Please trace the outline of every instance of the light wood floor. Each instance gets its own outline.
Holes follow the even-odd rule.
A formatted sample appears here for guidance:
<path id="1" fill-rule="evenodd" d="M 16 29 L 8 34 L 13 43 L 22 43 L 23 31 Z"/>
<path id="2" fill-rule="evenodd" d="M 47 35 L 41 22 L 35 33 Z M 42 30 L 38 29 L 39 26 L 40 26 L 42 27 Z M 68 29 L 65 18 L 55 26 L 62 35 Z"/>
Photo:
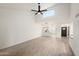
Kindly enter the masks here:
<path id="1" fill-rule="evenodd" d="M 73 56 L 74 55 L 70 46 L 68 43 L 68 39 L 66 38 L 59 38 L 45 37 L 39 37 L 37 38 L 32 40 L 19 44 L 15 46 L 10 47 L 5 49 L 0 50 L 0 55 L 5 56 Z"/>

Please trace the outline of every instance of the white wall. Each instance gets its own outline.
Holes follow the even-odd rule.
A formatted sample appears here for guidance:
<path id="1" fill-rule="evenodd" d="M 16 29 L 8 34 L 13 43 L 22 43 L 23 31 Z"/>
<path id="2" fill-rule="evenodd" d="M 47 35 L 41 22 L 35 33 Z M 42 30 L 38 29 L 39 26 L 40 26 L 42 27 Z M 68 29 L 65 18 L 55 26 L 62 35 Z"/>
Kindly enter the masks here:
<path id="1" fill-rule="evenodd" d="M 41 32 L 39 23 L 35 23 L 34 20 L 34 18 L 30 12 L 31 11 L 23 10 L 19 10 L 18 8 L 16 9 L 12 8 L 14 9 L 12 9 L 8 7 L 9 8 L 6 7 L 2 8 L 1 6 L 0 11 L 0 49 L 8 47 L 15 45 L 19 43 L 21 43 L 25 41 L 27 41 L 31 39 L 35 38 L 41 35 Z"/>
<path id="2" fill-rule="evenodd" d="M 70 23 L 66 23 L 62 24 L 64 23 L 58 23 L 60 24 L 54 23 L 54 24 L 51 22 L 45 22 L 48 23 L 48 27 L 49 33 L 44 34 L 44 36 L 48 36 L 46 35 L 54 37 L 61 38 L 61 27 L 67 27 L 68 28 L 69 27 L 70 31 L 69 29 L 70 33 L 69 32 L 70 35 L 73 34 L 73 23 L 72 22 Z M 68 32 L 67 33 L 67 38 L 68 36 Z M 68 29 L 66 30 L 68 31 Z M 44 24 L 44 23 L 43 22 L 43 24 Z"/>
<path id="3" fill-rule="evenodd" d="M 71 46 L 76 56 L 77 54 L 79 57 L 79 16 L 77 17 L 75 17 L 78 12 L 79 14 L 79 4 L 75 3 L 77 4 L 72 4 L 71 7 L 71 18 L 73 21 L 73 27 L 74 31 L 73 29 L 74 35 L 73 33 L 74 37 L 71 41 Z"/>
<path id="4" fill-rule="evenodd" d="M 70 31 L 69 35 L 72 39 L 74 34 L 73 31 L 73 23 L 72 21 L 69 25 L 70 26 L 69 29 L 70 27 L 69 33 Z"/>

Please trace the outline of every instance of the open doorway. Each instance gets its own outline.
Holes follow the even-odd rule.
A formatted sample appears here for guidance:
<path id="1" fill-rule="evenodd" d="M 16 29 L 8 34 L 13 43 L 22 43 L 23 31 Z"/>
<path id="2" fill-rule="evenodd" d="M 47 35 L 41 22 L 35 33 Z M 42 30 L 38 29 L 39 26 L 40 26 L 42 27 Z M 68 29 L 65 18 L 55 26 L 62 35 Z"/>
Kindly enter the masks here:
<path id="1" fill-rule="evenodd" d="M 67 37 L 67 27 L 61 27 L 61 37 Z"/>

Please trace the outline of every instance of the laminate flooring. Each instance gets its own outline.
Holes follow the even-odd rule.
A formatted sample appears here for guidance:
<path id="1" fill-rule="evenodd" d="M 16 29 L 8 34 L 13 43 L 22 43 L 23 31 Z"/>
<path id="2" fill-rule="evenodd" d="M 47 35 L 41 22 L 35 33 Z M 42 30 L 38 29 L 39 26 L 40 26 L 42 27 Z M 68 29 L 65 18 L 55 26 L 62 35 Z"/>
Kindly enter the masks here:
<path id="1" fill-rule="evenodd" d="M 68 39 L 69 38 L 63 38 L 65 37 L 61 38 L 57 38 L 53 37 L 55 38 L 51 37 L 40 37 L 33 39 L 22 43 L 17 45 L 13 46 L 3 49 L 0 50 L 0 56 L 74 56 L 74 54 L 69 44 Z"/>

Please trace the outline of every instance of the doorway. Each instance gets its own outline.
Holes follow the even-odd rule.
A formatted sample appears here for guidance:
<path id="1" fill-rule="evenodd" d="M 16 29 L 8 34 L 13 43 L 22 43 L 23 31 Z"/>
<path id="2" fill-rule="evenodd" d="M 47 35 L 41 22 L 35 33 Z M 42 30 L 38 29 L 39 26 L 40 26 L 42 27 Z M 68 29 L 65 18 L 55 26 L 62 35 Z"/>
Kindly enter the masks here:
<path id="1" fill-rule="evenodd" d="M 67 37 L 67 27 L 61 27 L 61 37 Z"/>

